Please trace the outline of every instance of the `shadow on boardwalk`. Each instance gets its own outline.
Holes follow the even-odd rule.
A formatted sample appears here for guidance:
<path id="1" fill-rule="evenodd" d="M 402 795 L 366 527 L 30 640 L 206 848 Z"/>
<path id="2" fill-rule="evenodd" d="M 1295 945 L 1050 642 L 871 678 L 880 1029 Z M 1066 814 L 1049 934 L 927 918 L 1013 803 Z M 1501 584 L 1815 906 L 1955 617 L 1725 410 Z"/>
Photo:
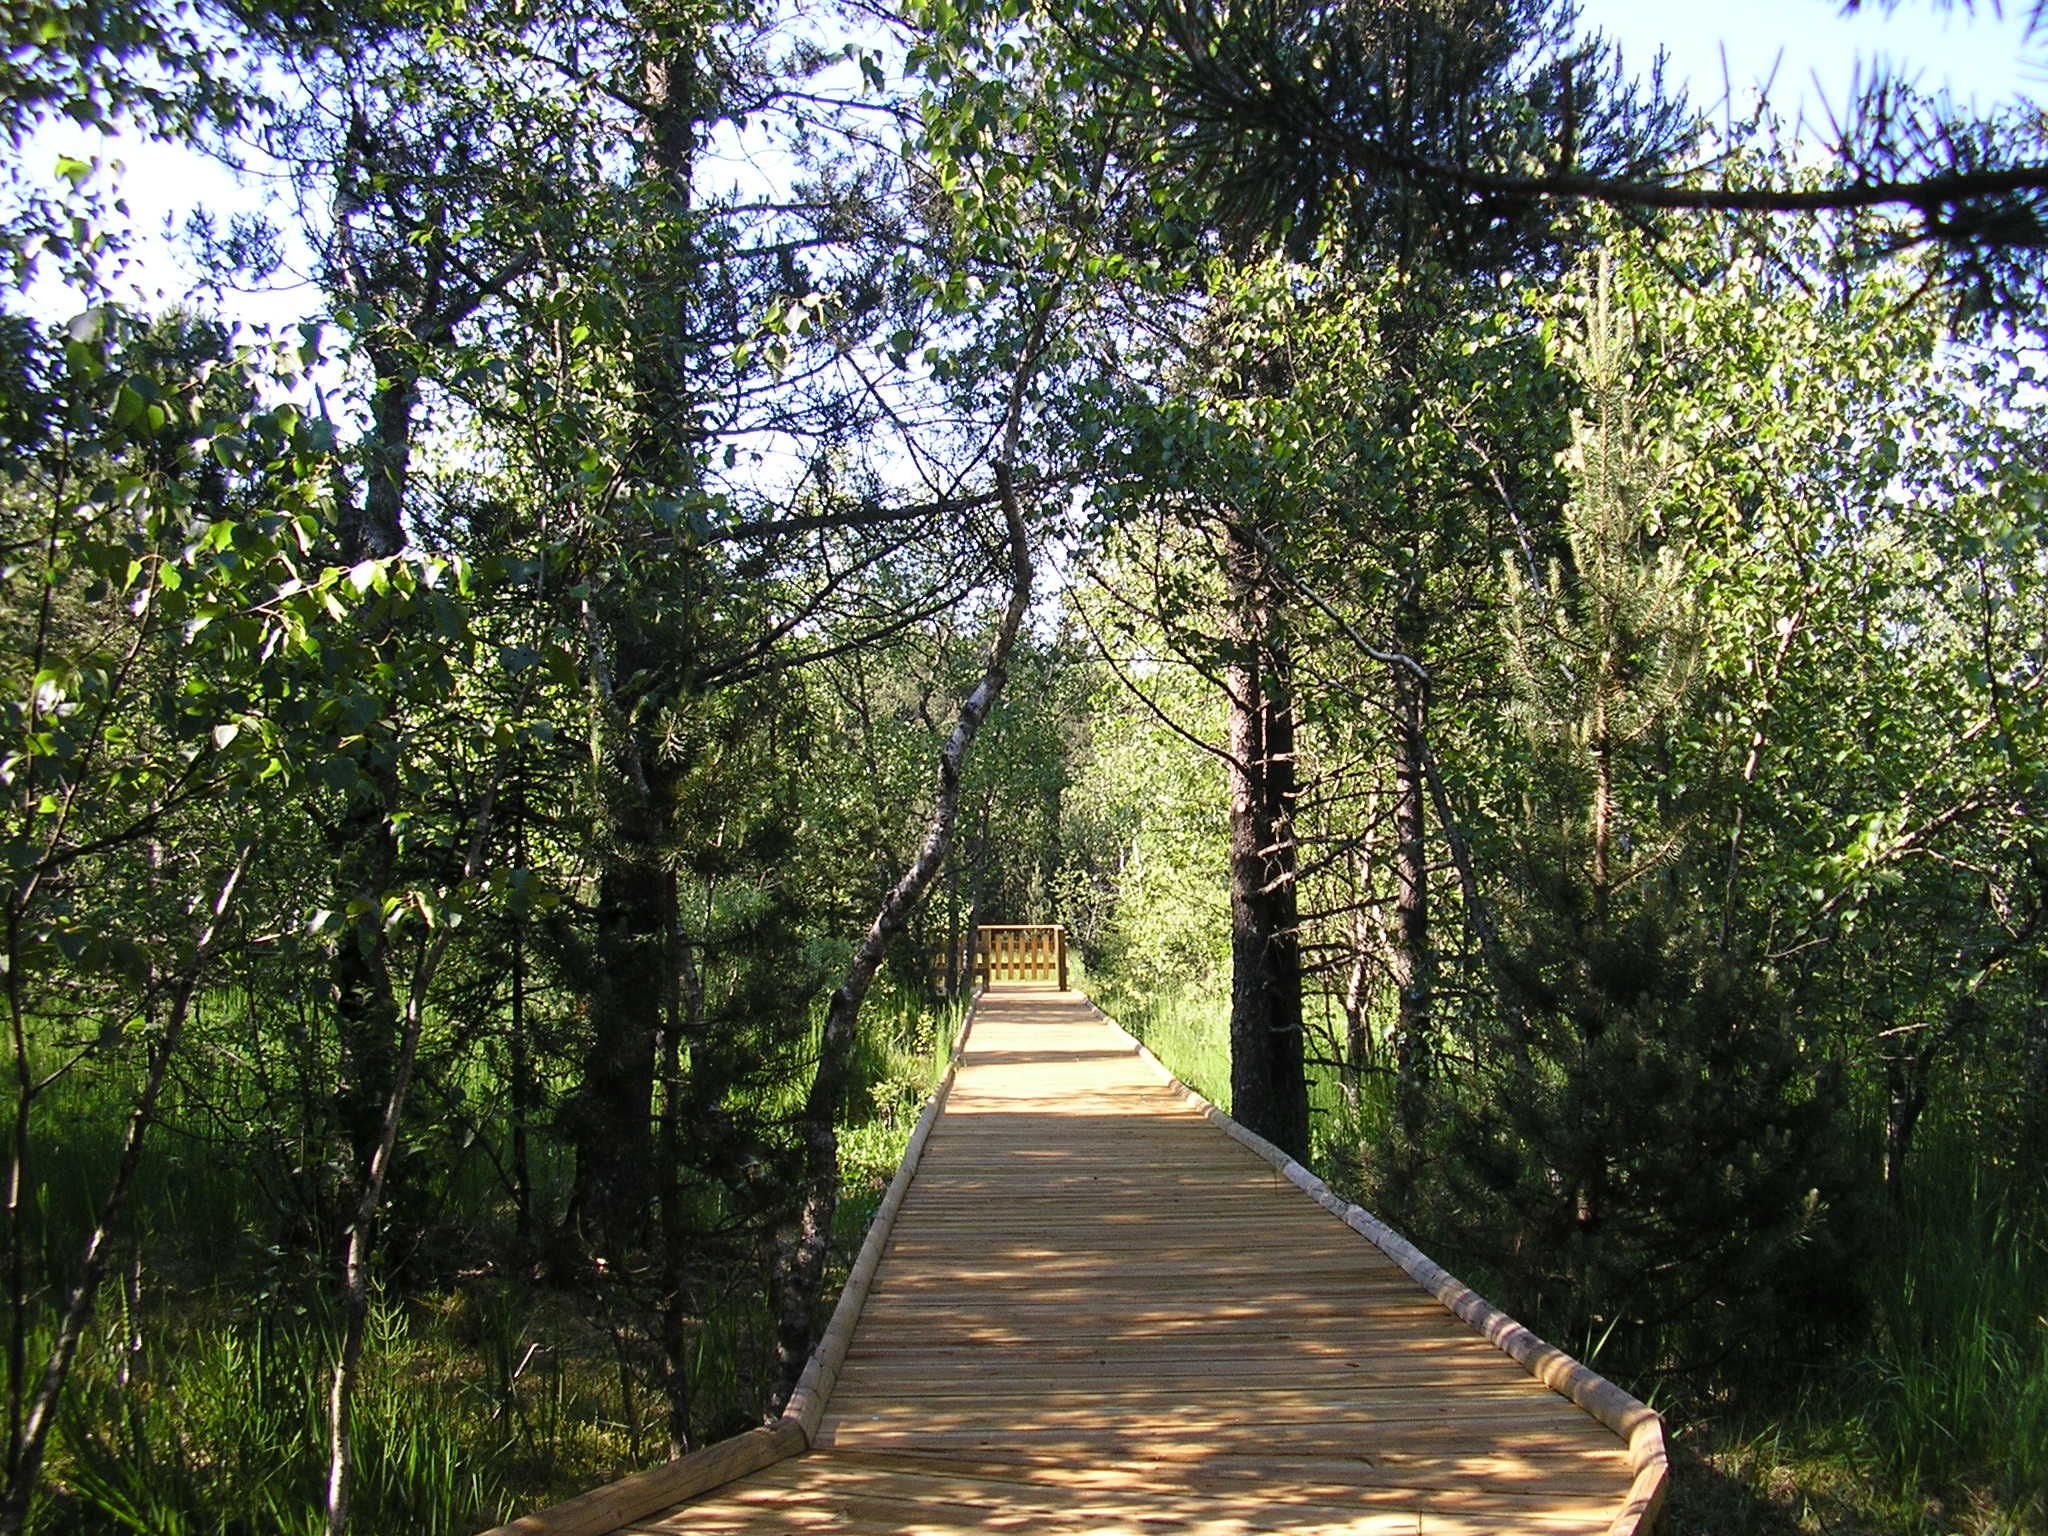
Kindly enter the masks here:
<path id="1" fill-rule="evenodd" d="M 1261 1532 L 1599 1532 L 1623 1528 L 1633 1464 L 1620 1436 L 1541 1383 L 1429 1296 L 1399 1266 L 1173 1091 L 1129 1043 L 1072 994 L 997 987 L 979 1007 L 947 1101 L 923 1145 L 808 1451 L 622 1528 L 638 1533 Z"/>

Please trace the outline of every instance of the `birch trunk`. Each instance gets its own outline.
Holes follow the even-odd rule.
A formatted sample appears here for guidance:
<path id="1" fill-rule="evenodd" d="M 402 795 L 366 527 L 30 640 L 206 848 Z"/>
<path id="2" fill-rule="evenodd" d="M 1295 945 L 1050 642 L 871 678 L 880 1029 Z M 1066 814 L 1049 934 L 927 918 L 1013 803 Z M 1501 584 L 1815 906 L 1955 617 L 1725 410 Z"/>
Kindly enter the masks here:
<path id="1" fill-rule="evenodd" d="M 994 473 L 1008 540 L 1011 592 L 982 676 L 963 703 L 937 762 L 933 806 L 924 842 L 914 860 L 882 900 L 829 1003 L 816 1069 L 799 1122 L 804 1160 L 798 1212 L 778 1255 L 773 1284 L 777 1331 L 775 1356 L 778 1404 L 794 1390 L 809 1353 L 838 1193 L 837 1118 L 851 1083 L 859 1011 L 888 948 L 944 862 L 957 816 L 964 757 L 1007 682 L 1009 661 L 1030 602 L 1034 576 L 1030 540 L 1015 485 L 1014 471 L 1028 383 L 1035 372 L 1053 310 L 1050 298 L 1041 307 L 1013 385 Z"/>

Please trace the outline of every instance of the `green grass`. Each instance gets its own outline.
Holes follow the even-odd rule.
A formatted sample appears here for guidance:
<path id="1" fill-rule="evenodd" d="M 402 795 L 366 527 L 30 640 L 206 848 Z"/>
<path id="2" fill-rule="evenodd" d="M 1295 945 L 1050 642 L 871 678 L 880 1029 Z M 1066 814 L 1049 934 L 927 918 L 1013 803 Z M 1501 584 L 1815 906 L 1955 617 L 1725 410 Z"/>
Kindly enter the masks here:
<path id="1" fill-rule="evenodd" d="M 842 1203 L 859 1212 L 861 1229 L 893 1176 L 919 1116 L 944 1073 L 965 1014 L 964 1007 L 926 1008 L 915 999 L 884 993 L 864 1008 L 856 1064 L 865 1106 L 853 1113 L 840 1133 Z"/>
<path id="2" fill-rule="evenodd" d="M 1999 1513 L 1971 1529 L 2020 1531 L 2048 1529 L 2048 1211 L 2003 1185 L 1989 1186 L 1962 1136 L 1926 1145 L 1912 1173 L 1916 1181 L 1890 1241 L 1881 1245 L 1872 1287 L 1875 1311 L 1872 1339 L 1853 1366 L 1843 1392 L 1847 1418 L 1874 1466 L 1904 1492 Z"/>
<path id="3" fill-rule="evenodd" d="M 2040 1536 L 2048 1532 L 2048 1205 L 2007 1174 L 1988 1174 L 1977 1158 L 1966 1127 L 1927 1137 L 1910 1172 L 1909 1197 L 1889 1221 L 1865 1274 L 1844 1278 L 1844 1297 L 1863 1287 L 1871 1308 L 1868 1326 L 1833 1358 L 1752 1387 L 1744 1401 L 1716 1412 L 1696 1411 L 1676 1423 L 1671 1536 L 1734 1536 L 1803 1532 L 1861 1536 Z"/>
<path id="4" fill-rule="evenodd" d="M 215 1296 L 191 1298 L 144 1320 L 142 1349 L 120 1349 L 124 1325 L 82 1363 L 53 1454 L 51 1499 L 40 1528 L 70 1532 L 211 1533 L 217 1536 L 317 1530 L 326 1474 L 325 1394 L 335 1332 L 326 1315 L 276 1298 L 256 1303 Z M 618 1416 L 616 1387 L 584 1322 L 566 1313 L 545 1318 L 503 1307 L 490 1319 L 441 1297 L 438 1305 L 379 1305 L 352 1418 L 358 1463 L 355 1505 L 360 1528 L 457 1536 L 554 1497 L 560 1482 L 600 1482 L 630 1460 Z"/>
<path id="5" fill-rule="evenodd" d="M 1854 1536 L 2048 1536 L 2048 1190 L 2026 1191 L 2024 1174 L 1983 1169 L 1968 1126 L 1923 1133 L 1908 1200 L 1875 1250 L 1873 1268 L 1842 1280 L 1845 1304 L 1860 1292 L 1869 1299 L 1869 1324 L 1831 1360 L 1793 1365 L 1771 1360 L 1741 1404 L 1716 1403 L 1711 1394 L 1672 1422 L 1675 1479 L 1666 1527 L 1672 1536 L 1780 1536 L 1822 1532 Z M 1198 991 L 1135 996 L 1110 977 L 1096 977 L 1092 992 L 1102 1007 L 1141 1040 L 1180 1078 L 1220 1107 L 1229 1106 L 1228 998 Z M 1388 1109 L 1386 1079 L 1368 1075 L 1355 1110 L 1345 1106 L 1332 1071 L 1312 1070 L 1316 1164 L 1342 1188 L 1362 1189 L 1362 1150 L 1374 1146 Z"/>
<path id="6" fill-rule="evenodd" d="M 89 1536 L 150 1532 L 168 1536 L 293 1536 L 318 1529 L 326 1472 L 325 1400 L 336 1331 L 316 1260 L 281 1256 L 260 1238 L 277 1208 L 249 1167 L 252 1147 L 210 1134 L 236 1107 L 217 1097 L 206 1114 L 187 1114 L 178 1103 L 152 1144 L 126 1230 L 143 1234 L 135 1283 L 108 1282 L 95 1330 L 79 1359 L 51 1451 L 44 1502 L 31 1529 Z M 610 1479 L 660 1453 L 665 1408 L 643 1365 L 622 1372 L 619 1339 L 580 1295 L 535 1284 L 525 1273 L 486 1263 L 470 1273 L 379 1304 L 354 1409 L 357 1528 L 458 1536 Z M 864 1013 L 858 1057 L 862 1101 L 842 1136 L 842 1196 L 826 1308 L 950 1052 L 960 1017 L 883 994 Z M 41 1106 L 35 1225 L 55 1273 L 70 1267 L 115 1154 L 132 1084 L 118 1059 L 65 1078 Z M 765 1300 L 742 1278 L 694 1319 L 693 1420 L 702 1438 L 715 1439 L 758 1418 L 770 1321 Z M 510 1226 L 509 1203 L 488 1168 L 439 1160 L 437 1190 L 480 1233 Z M 208 1087 L 235 1092 L 231 1073 Z"/>
<path id="7" fill-rule="evenodd" d="M 1092 994 L 1101 1008 L 1148 1047 L 1172 1073 L 1213 1104 L 1229 1113 L 1231 1105 L 1229 1028 L 1230 996 L 1215 986 L 1189 985 L 1175 991 L 1147 993 L 1128 988 L 1110 974 L 1093 979 Z M 1385 1080 L 1368 1074 L 1355 1106 L 1346 1103 L 1337 1070 L 1324 1062 L 1312 1061 L 1308 1068 L 1312 1147 L 1311 1165 L 1341 1188 L 1355 1188 L 1362 1149 L 1371 1146 L 1388 1110 Z"/>

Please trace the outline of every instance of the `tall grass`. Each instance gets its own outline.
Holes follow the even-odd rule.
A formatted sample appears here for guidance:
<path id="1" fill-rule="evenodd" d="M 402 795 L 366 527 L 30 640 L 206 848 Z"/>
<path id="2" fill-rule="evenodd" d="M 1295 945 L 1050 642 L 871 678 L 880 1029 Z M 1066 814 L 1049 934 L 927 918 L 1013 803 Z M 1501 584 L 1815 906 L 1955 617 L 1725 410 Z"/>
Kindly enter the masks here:
<path id="1" fill-rule="evenodd" d="M 89 1536 L 148 1532 L 160 1536 L 309 1536 L 320 1527 L 327 1462 L 325 1403 L 336 1332 L 314 1259 L 285 1259 L 260 1236 L 277 1220 L 275 1201 L 252 1170 L 249 1146 L 208 1136 L 209 1120 L 172 1106 L 135 1193 L 128 1230 L 141 1233 L 130 1281 L 106 1287 L 99 1327 L 81 1354 L 51 1453 L 47 1493 L 31 1529 Z M 517 1276 L 472 1272 L 437 1289 L 379 1302 L 353 1411 L 357 1470 L 355 1522 L 362 1530 L 457 1536 L 604 1481 L 660 1452 L 662 1407 L 644 1375 L 626 1367 L 623 1343 L 571 1295 L 533 1287 Z M 858 1052 L 862 1099 L 842 1139 L 843 1195 L 834 1252 L 844 1272 L 951 1049 L 960 1014 L 881 994 L 864 1014 Z M 63 1079 L 45 1104 L 34 1216 L 54 1274 L 70 1268 L 117 1151 L 129 1086 L 113 1062 Z M 765 1301 L 744 1283 L 694 1321 L 693 1420 L 707 1439 L 745 1426 L 758 1411 L 769 1322 Z M 477 1229 L 510 1222 L 501 1180 L 474 1159 L 437 1165 L 440 1193 Z M 215 1099 L 212 1115 L 234 1119 L 235 1104 Z"/>
<path id="2" fill-rule="evenodd" d="M 1231 1107 L 1229 995 L 1220 983 L 1194 981 L 1168 991 L 1144 991 L 1130 987 L 1111 973 L 1092 978 L 1091 991 L 1100 1007 L 1140 1040 L 1183 1082 L 1227 1113 Z M 1313 1165 L 1340 1187 L 1354 1190 L 1359 1184 L 1364 1149 L 1374 1144 L 1390 1110 L 1390 1094 L 1385 1078 L 1367 1074 L 1354 1101 L 1344 1095 L 1339 1069 L 1312 1047 L 1307 1068 Z"/>
<path id="3" fill-rule="evenodd" d="M 319 1529 L 327 1461 L 324 1402 L 335 1332 L 326 1316 L 284 1303 L 241 1308 L 215 1298 L 174 1323 L 159 1317 L 146 1348 L 107 1348 L 85 1364 L 57 1443 L 53 1480 L 60 1491 L 42 1524 L 65 1531 L 234 1536 Z M 496 1320 L 506 1355 L 542 1356 L 542 1366 L 504 1377 L 489 1370 L 489 1345 L 427 1311 L 389 1303 L 378 1306 L 352 1421 L 357 1458 L 356 1513 L 362 1528 L 455 1536 L 493 1522 L 512 1507 L 545 1501 L 564 1470 L 598 1480 L 624 1459 L 609 1383 L 597 1372 L 564 1373 L 553 1351 L 518 1350 L 520 1327 L 507 1311 Z"/>
<path id="4" fill-rule="evenodd" d="M 1963 1484 L 1981 1490 L 2010 1514 L 2012 1531 L 2048 1529 L 2048 1215 L 2037 1200 L 2020 1199 L 2004 1176 L 1988 1180 L 1963 1136 L 1944 1136 L 1923 1149 L 1911 1193 L 1869 1276 L 1876 1317 L 1868 1346 L 1852 1363 L 1845 1391 L 1846 1416 L 1870 1459 L 1902 1488 L 1942 1495 Z"/>
<path id="5" fill-rule="evenodd" d="M 864 1011 L 855 1064 L 863 1100 L 840 1133 L 842 1236 L 849 1236 L 855 1248 L 897 1167 L 921 1112 L 944 1073 L 966 1013 L 964 1004 L 931 1009 L 915 998 L 889 992 L 876 997 Z"/>

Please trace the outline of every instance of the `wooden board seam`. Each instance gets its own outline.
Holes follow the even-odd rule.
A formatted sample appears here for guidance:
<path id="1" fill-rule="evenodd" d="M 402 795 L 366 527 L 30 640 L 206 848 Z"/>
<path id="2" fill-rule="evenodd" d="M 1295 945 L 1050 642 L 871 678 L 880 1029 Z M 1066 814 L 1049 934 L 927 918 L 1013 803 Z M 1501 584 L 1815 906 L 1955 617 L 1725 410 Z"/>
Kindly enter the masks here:
<path id="1" fill-rule="evenodd" d="M 911 1135 L 901 1162 L 874 1216 L 829 1321 L 784 1410 L 784 1417 L 799 1421 L 807 1444 L 814 1440 L 898 1213 L 913 1179 L 925 1145 L 952 1089 L 984 991 L 977 989 L 958 1036 L 945 1073 L 927 1103 Z"/>

